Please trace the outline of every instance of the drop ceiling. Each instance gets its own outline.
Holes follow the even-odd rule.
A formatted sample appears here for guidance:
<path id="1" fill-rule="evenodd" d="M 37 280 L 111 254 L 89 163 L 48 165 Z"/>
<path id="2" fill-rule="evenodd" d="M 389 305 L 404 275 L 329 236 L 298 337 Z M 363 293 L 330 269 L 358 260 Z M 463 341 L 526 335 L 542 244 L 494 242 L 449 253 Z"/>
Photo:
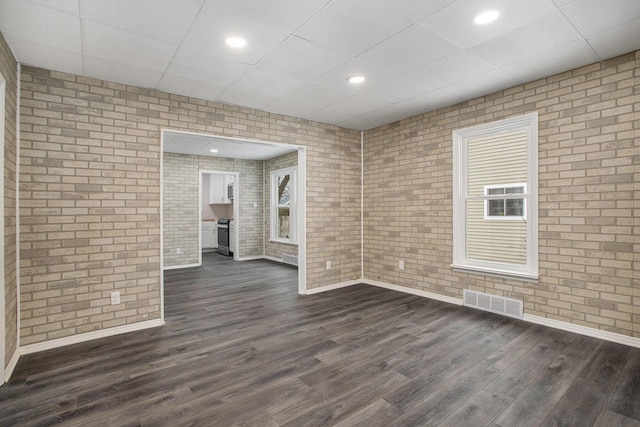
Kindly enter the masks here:
<path id="1" fill-rule="evenodd" d="M 640 49 L 640 0 L 107 0 L 1 0 L 0 5 L 0 28 L 18 61 L 23 64 L 253 108 L 360 130 L 366 129 Z M 499 20 L 484 26 L 473 25 L 473 17 L 488 8 L 501 11 Z M 230 49 L 223 41 L 232 34 L 248 40 L 245 49 Z M 346 79 L 353 74 L 365 75 L 365 83 L 350 85 Z"/>

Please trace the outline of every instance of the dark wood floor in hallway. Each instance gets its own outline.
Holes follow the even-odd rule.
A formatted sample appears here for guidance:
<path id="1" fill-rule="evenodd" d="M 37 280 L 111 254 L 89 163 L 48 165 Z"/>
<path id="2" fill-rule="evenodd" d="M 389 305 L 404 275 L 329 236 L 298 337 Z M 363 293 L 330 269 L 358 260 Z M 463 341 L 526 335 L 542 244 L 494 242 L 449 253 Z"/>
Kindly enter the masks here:
<path id="1" fill-rule="evenodd" d="M 166 326 L 93 341 L 22 357 L 11 382 L 0 389 L 0 426 L 70 425 L 87 426 L 532 426 L 542 425 L 585 426 L 640 426 L 640 350 L 526 323 L 500 316 L 365 285 L 360 285 L 311 296 L 298 296 L 295 269 L 266 261 L 235 262 L 217 254 L 207 254 L 203 267 L 170 271 L 165 274 Z"/>

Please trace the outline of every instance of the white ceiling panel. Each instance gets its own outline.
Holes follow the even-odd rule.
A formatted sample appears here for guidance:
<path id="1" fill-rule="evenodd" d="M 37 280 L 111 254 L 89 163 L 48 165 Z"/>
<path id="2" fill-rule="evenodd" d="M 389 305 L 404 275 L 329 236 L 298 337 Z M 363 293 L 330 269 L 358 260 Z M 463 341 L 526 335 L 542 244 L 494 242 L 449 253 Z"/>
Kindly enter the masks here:
<path id="1" fill-rule="evenodd" d="M 84 56 L 84 68 L 86 73 L 99 79 L 115 82 L 122 82 L 126 80 L 128 84 L 148 88 L 155 88 L 157 85 L 162 75 L 160 72 L 138 68 L 127 64 L 118 63 L 102 59 Z"/>
<path id="2" fill-rule="evenodd" d="M 411 25 L 409 21 L 393 13 L 379 5 L 368 0 L 342 0 L 333 1 L 299 29 L 295 34 L 303 38 L 326 46 L 351 55 L 358 55 Z"/>
<path id="3" fill-rule="evenodd" d="M 465 80 L 475 75 L 479 75 L 494 69 L 492 65 L 469 52 L 463 51 L 459 51 L 451 55 L 419 69 L 409 73 L 409 76 L 426 85 L 432 87 L 441 88 L 457 82 Z"/>
<path id="4" fill-rule="evenodd" d="M 360 93 L 369 90 L 374 87 L 384 84 L 397 78 L 399 75 L 371 64 L 355 59 L 339 66 L 317 79 L 317 81 L 339 89 L 354 93 Z M 366 80 L 362 83 L 358 84 L 352 84 L 347 81 L 349 76 L 360 75 L 366 76 Z"/>
<path id="5" fill-rule="evenodd" d="M 471 48 L 470 51 L 481 58 L 494 65 L 500 67 L 543 52 L 580 39 L 579 33 L 571 26 L 563 15 L 558 12 L 546 16 L 540 19 Z"/>
<path id="6" fill-rule="evenodd" d="M 111 27 L 92 21 L 84 20 L 84 51 L 85 55 L 111 62 L 125 64 L 134 67 L 163 73 L 175 52 L 175 47 L 171 45 Z"/>
<path id="7" fill-rule="evenodd" d="M 222 86 L 226 86 L 232 83 L 238 79 L 251 68 L 249 65 L 205 54 L 186 48 L 180 48 L 169 65 L 166 72 L 177 76 L 181 76 L 196 80 L 213 83 Z"/>
<path id="8" fill-rule="evenodd" d="M 187 78 L 183 76 L 174 75 L 165 73 L 161 78 L 156 88 L 169 93 L 174 93 L 201 99 L 214 99 L 224 90 L 224 86 L 216 85 L 210 82 Z"/>
<path id="9" fill-rule="evenodd" d="M 14 54 L 22 59 L 22 64 L 43 68 L 52 69 L 63 72 L 79 75 L 84 74 L 83 63 L 83 58 L 81 54 L 51 48 L 29 42 L 7 38 L 7 42 L 11 45 Z"/>
<path id="10" fill-rule="evenodd" d="M 59 50 L 80 54 L 82 53 L 81 42 L 81 29 L 79 17 L 23 0 L 1 0 L 0 5 L 0 29 L 5 37 L 28 42 Z M 53 19 L 57 25 L 50 25 L 42 24 Z"/>
<path id="11" fill-rule="evenodd" d="M 587 37 L 587 41 L 599 56 L 603 58 L 624 54 L 634 50 L 636 47 L 637 40 L 640 40 L 640 18 L 607 29 Z"/>
<path id="12" fill-rule="evenodd" d="M 348 61 L 350 58 L 335 51 L 297 37 L 291 36 L 258 64 L 257 68 L 305 79 L 314 79 L 323 74 Z"/>
<path id="13" fill-rule="evenodd" d="M 78 0 L 58 0 L 54 1 L 50 0 L 28 0 L 33 3 L 34 3 L 64 12 L 75 15 L 79 15 L 79 4 Z M 24 4 L 24 0 L 20 2 Z"/>
<path id="14" fill-rule="evenodd" d="M 640 0 L 0 0 L 0 30 L 19 63 L 149 88 L 360 129 L 376 126 L 410 115 L 453 104 L 519 83 L 524 83 L 640 49 Z M 475 26 L 471 20 L 480 12 L 496 8 L 501 14 L 498 20 L 485 26 Z M 226 46 L 225 39 L 231 35 L 246 38 L 247 46 L 239 50 Z M 347 77 L 360 73 L 367 79 L 360 85 L 348 84 Z"/>
<path id="15" fill-rule="evenodd" d="M 287 35 L 246 19 L 227 14 L 211 7 L 205 6 L 200 12 L 184 41 L 183 46 L 207 54 L 249 64 L 254 64 L 274 49 L 287 38 Z M 241 50 L 228 47 L 224 41 L 231 36 L 243 37 L 247 42 L 247 46 Z"/>
<path id="16" fill-rule="evenodd" d="M 376 46 L 359 56 L 359 59 L 390 70 L 397 73 L 403 74 L 425 65 L 448 55 L 456 51 L 457 47 L 434 33 L 419 25 L 413 25 Z"/>
<path id="17" fill-rule="evenodd" d="M 580 40 L 554 49 L 513 63 L 501 69 L 505 71 L 523 82 L 527 82 L 542 78 L 595 62 L 599 60 L 597 56 L 587 42 Z"/>
<path id="18" fill-rule="evenodd" d="M 401 76 L 372 88 L 366 92 L 368 96 L 393 104 L 409 99 L 418 95 L 426 93 L 435 89 L 435 87 L 425 85 L 408 77 Z"/>
<path id="19" fill-rule="evenodd" d="M 268 111 L 286 115 L 300 117 L 326 107 L 351 96 L 351 93 L 338 89 L 312 82 L 304 86 L 293 91 L 287 95 L 269 104 L 264 108 Z"/>
<path id="20" fill-rule="evenodd" d="M 203 0 L 134 0 L 80 0 L 84 17 L 88 19 L 156 40 L 172 44 L 177 46 L 182 40 L 202 6 Z"/>
<path id="21" fill-rule="evenodd" d="M 207 0 L 207 4 L 233 15 L 249 19 L 261 24 L 289 33 L 294 31 L 298 28 L 314 14 L 329 2 L 329 0 L 273 0 L 267 1 L 245 0 Z"/>
<path id="22" fill-rule="evenodd" d="M 561 8 L 562 12 L 566 15 L 580 32 L 585 36 L 587 36 L 630 21 L 635 19 L 640 18 L 640 0 L 617 0 L 613 1 L 593 0 L 575 0 Z"/>
<path id="23" fill-rule="evenodd" d="M 417 22 L 434 13 L 456 0 L 431 0 L 427 1 L 423 0 L 375 0 L 380 4 L 403 17 L 413 22 Z"/>
<path id="24" fill-rule="evenodd" d="M 420 22 L 431 30 L 460 47 L 467 48 L 474 46 L 508 32 L 518 27 L 538 19 L 545 15 L 552 13 L 555 9 L 552 3 L 548 0 L 467 0 L 463 1 L 459 0 L 443 8 Z M 498 9 L 501 14 L 500 19 L 490 25 L 478 26 L 473 24 L 473 18 L 480 13 L 492 9 Z"/>
<path id="25" fill-rule="evenodd" d="M 234 83 L 233 87 L 249 92 L 262 94 L 278 98 L 281 97 L 305 84 L 305 80 L 296 78 L 292 76 L 285 76 L 284 79 L 282 74 L 254 68 L 243 76 L 240 80 Z"/>
<path id="26" fill-rule="evenodd" d="M 337 102 L 329 106 L 309 114 L 302 116 L 305 118 L 325 123 L 339 123 L 344 121 L 349 117 L 356 117 L 383 107 L 389 104 L 382 101 L 358 95 L 354 95 L 350 97 Z"/>

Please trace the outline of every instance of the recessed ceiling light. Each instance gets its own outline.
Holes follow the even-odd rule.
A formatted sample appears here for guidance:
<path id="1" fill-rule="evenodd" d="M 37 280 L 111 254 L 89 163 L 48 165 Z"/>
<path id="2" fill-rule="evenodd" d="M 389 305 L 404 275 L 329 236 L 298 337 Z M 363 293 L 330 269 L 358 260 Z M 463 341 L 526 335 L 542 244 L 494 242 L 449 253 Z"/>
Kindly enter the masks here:
<path id="1" fill-rule="evenodd" d="M 210 152 L 215 153 L 219 152 L 218 151 L 217 149 L 211 149 Z"/>
<path id="2" fill-rule="evenodd" d="M 476 16 L 473 20 L 474 24 L 479 25 L 485 25 L 490 23 L 496 20 L 500 16 L 500 12 L 496 10 L 490 10 L 481 13 Z"/>
<path id="3" fill-rule="evenodd" d="M 353 75 L 348 78 L 347 81 L 352 84 L 357 84 L 361 83 L 365 81 L 365 77 L 361 75 Z"/>
<path id="4" fill-rule="evenodd" d="M 247 41 L 240 37 L 236 37 L 234 36 L 232 37 L 228 37 L 225 41 L 228 46 L 235 48 L 241 48 L 245 46 Z"/>

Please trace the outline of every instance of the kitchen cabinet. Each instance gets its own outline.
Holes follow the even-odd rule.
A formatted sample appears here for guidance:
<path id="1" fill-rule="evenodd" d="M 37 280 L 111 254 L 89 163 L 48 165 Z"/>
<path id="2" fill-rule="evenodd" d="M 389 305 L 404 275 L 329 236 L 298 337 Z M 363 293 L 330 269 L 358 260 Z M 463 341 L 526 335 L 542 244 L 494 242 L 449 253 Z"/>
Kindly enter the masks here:
<path id="1" fill-rule="evenodd" d="M 217 248 L 217 224 L 213 221 L 207 221 L 201 223 L 202 248 L 202 249 L 206 249 Z"/>
<path id="2" fill-rule="evenodd" d="M 209 174 L 209 204 L 229 204 L 233 202 L 228 197 L 228 191 L 229 185 L 234 183 L 234 175 L 228 174 Z"/>

